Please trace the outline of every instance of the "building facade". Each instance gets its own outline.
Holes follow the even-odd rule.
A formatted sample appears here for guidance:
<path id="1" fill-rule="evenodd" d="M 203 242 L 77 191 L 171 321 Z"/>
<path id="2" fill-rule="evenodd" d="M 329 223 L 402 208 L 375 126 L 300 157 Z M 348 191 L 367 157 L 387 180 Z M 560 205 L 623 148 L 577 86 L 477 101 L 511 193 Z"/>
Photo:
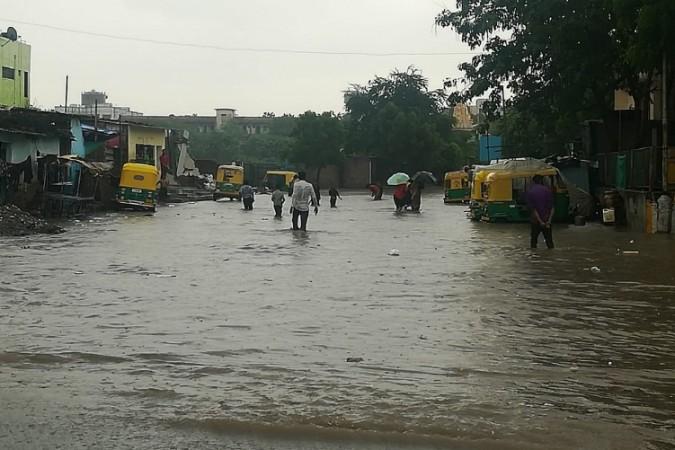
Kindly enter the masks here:
<path id="1" fill-rule="evenodd" d="M 6 32 L 0 33 L 0 64 L 1 68 L 0 79 L 0 106 L 9 107 L 16 107 L 27 108 L 30 104 L 30 83 L 31 61 L 31 46 L 19 40 L 15 30 L 10 27 Z"/>
<path id="2" fill-rule="evenodd" d="M 104 92 L 92 90 L 81 93 L 81 104 L 61 105 L 54 107 L 55 112 L 84 116 L 96 116 L 101 119 L 108 120 L 118 120 L 122 117 L 129 118 L 139 117 L 143 115 L 141 112 L 133 111 L 130 107 L 118 106 L 108 102 L 107 103 L 108 95 Z"/>

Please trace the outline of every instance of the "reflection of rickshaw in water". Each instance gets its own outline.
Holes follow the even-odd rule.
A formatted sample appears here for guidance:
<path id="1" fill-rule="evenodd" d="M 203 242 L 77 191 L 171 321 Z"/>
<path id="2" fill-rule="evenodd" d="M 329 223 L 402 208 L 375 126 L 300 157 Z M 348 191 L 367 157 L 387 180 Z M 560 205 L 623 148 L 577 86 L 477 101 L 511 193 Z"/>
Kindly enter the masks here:
<path id="1" fill-rule="evenodd" d="M 153 165 L 138 163 L 125 163 L 121 172 L 119 185 L 116 195 L 116 200 L 119 205 L 123 207 L 129 207 L 136 209 L 155 211 L 157 203 L 158 187 L 160 183 L 159 172 L 157 168 Z"/>
<path id="2" fill-rule="evenodd" d="M 263 180 L 263 185 L 266 192 L 270 192 L 276 189 L 276 188 L 280 188 L 290 192 L 291 185 L 294 177 L 298 174 L 293 171 L 267 171 L 265 176 Z"/>
<path id="3" fill-rule="evenodd" d="M 514 160 L 487 166 L 480 166 L 473 174 L 471 186 L 470 219 L 491 222 L 526 222 L 530 220 L 530 212 L 527 206 L 526 194 L 532 183 L 532 178 L 536 175 L 541 175 L 554 194 L 554 221 L 564 221 L 569 219 L 569 194 L 556 168 L 536 160 L 528 160 L 522 161 Z"/>
<path id="4" fill-rule="evenodd" d="M 221 198 L 230 198 L 230 200 L 239 200 L 239 192 L 241 187 L 244 183 L 244 167 L 233 164 L 231 165 L 222 165 L 218 167 L 215 176 L 215 190 L 213 194 L 213 200 L 215 201 Z"/>
<path id="5" fill-rule="evenodd" d="M 469 177 L 467 171 L 455 171 L 451 172 L 447 172 L 444 177 L 444 203 L 463 203 L 469 201 L 470 197 Z"/>

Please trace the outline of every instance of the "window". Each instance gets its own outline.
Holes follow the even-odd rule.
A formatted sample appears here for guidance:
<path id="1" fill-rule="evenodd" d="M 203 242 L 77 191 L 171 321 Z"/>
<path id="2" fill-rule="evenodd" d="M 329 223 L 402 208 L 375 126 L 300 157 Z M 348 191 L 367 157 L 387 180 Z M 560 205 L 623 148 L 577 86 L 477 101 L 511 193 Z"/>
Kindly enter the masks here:
<path id="1" fill-rule="evenodd" d="M 15 79 L 15 70 L 16 69 L 4 66 L 2 68 L 2 78 L 9 79 Z"/>
<path id="2" fill-rule="evenodd" d="M 136 161 L 152 165 L 155 165 L 155 150 L 154 146 L 150 145 L 136 144 Z"/>
<path id="3" fill-rule="evenodd" d="M 26 70 L 23 74 L 24 78 L 24 96 L 25 98 L 29 98 L 29 74 Z"/>

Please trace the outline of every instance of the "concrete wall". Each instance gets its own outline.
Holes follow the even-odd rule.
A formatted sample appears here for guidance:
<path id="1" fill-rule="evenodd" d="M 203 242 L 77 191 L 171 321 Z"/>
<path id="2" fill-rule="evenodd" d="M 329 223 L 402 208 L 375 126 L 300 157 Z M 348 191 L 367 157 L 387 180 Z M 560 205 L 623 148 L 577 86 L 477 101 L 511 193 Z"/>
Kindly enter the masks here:
<path id="1" fill-rule="evenodd" d="M 357 156 L 346 160 L 343 164 L 342 179 L 341 187 L 363 189 L 368 184 L 378 180 L 373 180 L 372 178 L 375 172 L 374 162 L 371 158 L 363 156 Z"/>
<path id="2" fill-rule="evenodd" d="M 31 49 L 29 45 L 18 41 L 11 41 L 0 36 L 0 71 L 2 67 L 13 69 L 14 78 L 6 78 L 0 72 L 0 105 L 27 108 L 30 104 L 30 81 L 31 59 Z"/>
<path id="3" fill-rule="evenodd" d="M 0 142 L 4 143 L 7 150 L 6 158 L 8 163 L 17 163 L 25 161 L 28 156 L 31 156 L 34 163 L 36 159 L 38 152 L 42 155 L 59 155 L 60 143 L 58 137 L 29 136 L 20 134 L 0 132 Z"/>
<path id="4" fill-rule="evenodd" d="M 165 130 L 158 128 L 141 127 L 129 125 L 128 130 L 128 159 L 131 161 L 136 159 L 136 145 L 148 145 L 154 147 L 154 157 L 155 165 L 160 171 L 161 169 L 159 159 L 162 149 L 166 146 L 165 137 Z"/>
<path id="5" fill-rule="evenodd" d="M 334 165 L 330 165 L 325 167 L 321 170 L 320 182 L 320 186 L 321 190 L 328 189 L 332 186 L 340 187 L 340 168 Z M 307 177 L 308 181 L 312 182 L 316 182 L 317 177 L 316 177 L 318 170 L 316 169 L 310 169 L 306 171 L 307 173 Z"/>

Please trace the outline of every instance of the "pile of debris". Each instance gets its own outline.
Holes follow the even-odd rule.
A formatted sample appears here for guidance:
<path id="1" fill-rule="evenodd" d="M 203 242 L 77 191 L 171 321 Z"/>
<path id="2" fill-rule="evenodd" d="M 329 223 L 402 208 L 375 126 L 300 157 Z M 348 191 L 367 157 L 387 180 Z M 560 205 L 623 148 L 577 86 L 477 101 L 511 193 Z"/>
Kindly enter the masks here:
<path id="1" fill-rule="evenodd" d="M 64 232 L 65 230 L 57 226 L 49 224 L 43 220 L 33 216 L 17 207 L 13 205 L 0 206 L 0 236 L 23 236 L 40 233 L 51 234 L 56 234 Z"/>

